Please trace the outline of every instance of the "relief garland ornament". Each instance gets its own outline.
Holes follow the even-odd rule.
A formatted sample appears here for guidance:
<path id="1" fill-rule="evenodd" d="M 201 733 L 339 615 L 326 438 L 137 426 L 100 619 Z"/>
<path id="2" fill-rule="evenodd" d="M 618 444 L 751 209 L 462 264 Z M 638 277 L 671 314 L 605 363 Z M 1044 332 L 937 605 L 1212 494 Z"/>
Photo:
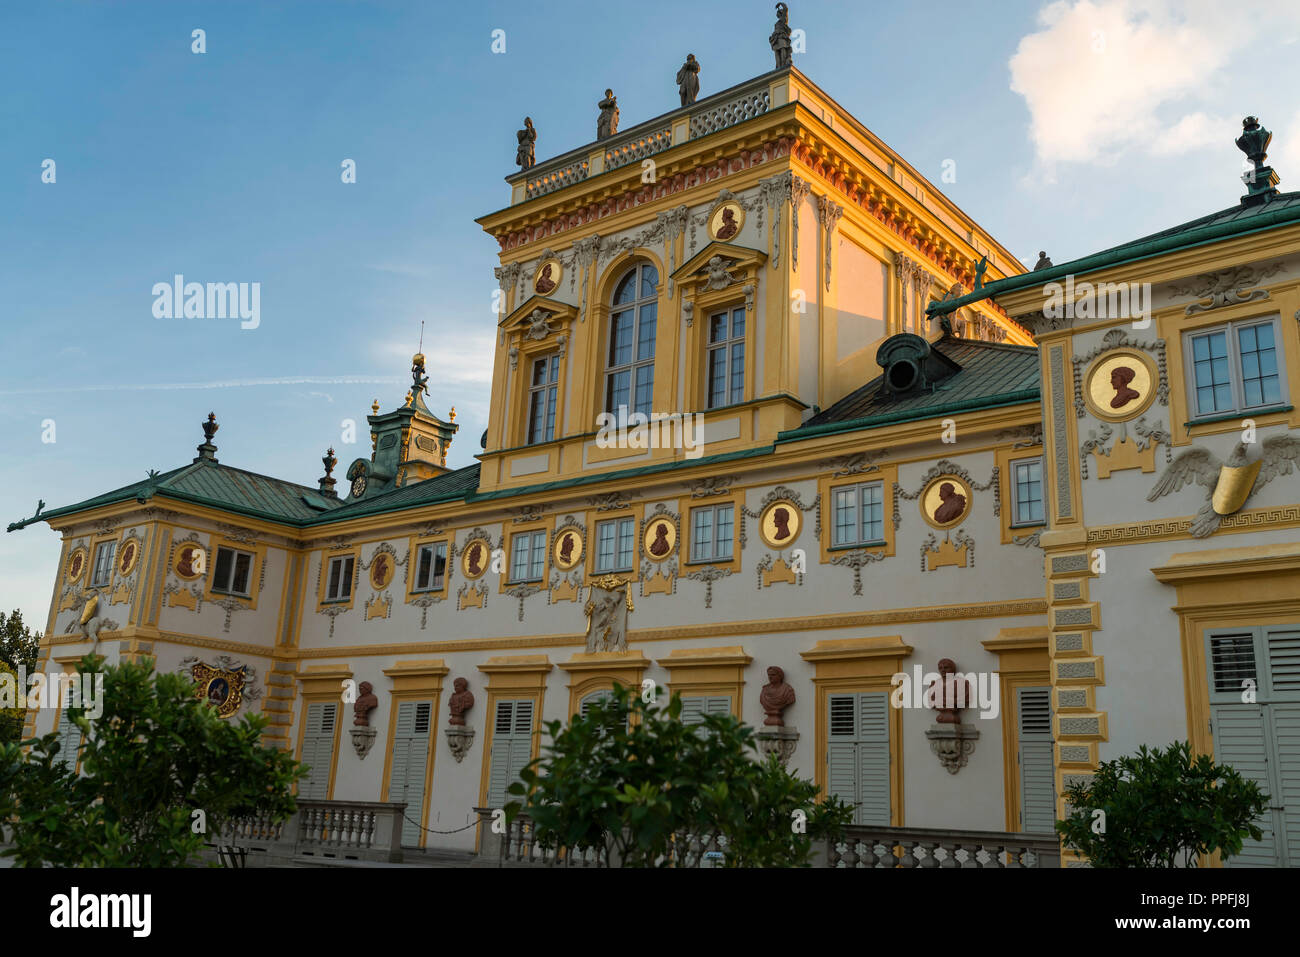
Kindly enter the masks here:
<path id="1" fill-rule="evenodd" d="M 857 549 L 836 555 L 831 560 L 831 564 L 852 568 L 854 573 L 853 584 L 853 595 L 862 595 L 862 568 L 869 564 L 883 560 L 885 556 L 883 551 L 871 551 L 863 549 Z"/>
<path id="2" fill-rule="evenodd" d="M 999 516 L 1001 505 L 999 476 L 1000 472 L 998 466 L 993 467 L 989 481 L 981 484 L 974 481 L 969 471 L 949 460 L 944 459 L 928 470 L 922 478 L 919 486 L 915 492 L 906 492 L 897 482 L 893 482 L 893 511 L 892 518 L 895 531 L 899 529 L 901 522 L 900 499 L 917 500 L 928 489 L 935 479 L 952 476 L 960 477 L 972 491 L 992 491 L 994 504 L 993 509 L 994 516 Z M 971 501 L 967 503 L 968 509 L 973 509 L 973 496 Z"/>
<path id="3" fill-rule="evenodd" d="M 1162 339 L 1145 342 L 1130 338 L 1123 329 L 1111 329 L 1105 333 L 1100 344 L 1082 356 L 1076 354 L 1072 356 L 1074 388 L 1074 403 L 1077 418 L 1083 418 L 1088 411 L 1083 392 L 1083 369 L 1094 359 L 1107 352 L 1124 348 L 1155 354 L 1158 378 L 1155 395 L 1156 401 L 1165 406 L 1169 405 L 1169 386 L 1167 372 L 1166 342 Z"/>
<path id="4" fill-rule="evenodd" d="M 706 582 L 706 595 L 705 605 L 706 609 L 711 608 L 714 582 L 732 574 L 732 569 L 711 565 L 686 575 L 689 579 Z"/>
<path id="5" fill-rule="evenodd" d="M 1259 288 L 1247 289 L 1280 272 L 1284 266 L 1280 261 L 1266 266 L 1240 266 L 1203 274 L 1192 280 L 1169 285 L 1170 292 L 1176 295 L 1193 296 L 1206 301 L 1192 303 L 1186 306 L 1184 314 L 1190 316 L 1198 312 L 1270 298 L 1270 291 Z"/>

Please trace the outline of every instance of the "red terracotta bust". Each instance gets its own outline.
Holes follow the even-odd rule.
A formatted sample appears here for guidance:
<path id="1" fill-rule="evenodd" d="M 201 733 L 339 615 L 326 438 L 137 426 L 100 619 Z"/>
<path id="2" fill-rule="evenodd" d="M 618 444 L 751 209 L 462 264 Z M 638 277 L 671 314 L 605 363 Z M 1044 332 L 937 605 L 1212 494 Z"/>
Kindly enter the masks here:
<path id="1" fill-rule="evenodd" d="M 764 685 L 760 693 L 760 703 L 765 713 L 764 726 L 784 727 L 783 711 L 795 703 L 796 697 L 794 689 L 784 681 L 784 671 L 780 667 L 772 666 L 767 669 L 769 683 Z"/>
<path id="2" fill-rule="evenodd" d="M 373 685 L 367 681 L 362 681 L 358 688 L 359 696 L 354 704 L 354 727 L 369 727 L 369 712 L 378 706 L 378 698 L 373 692 Z"/>

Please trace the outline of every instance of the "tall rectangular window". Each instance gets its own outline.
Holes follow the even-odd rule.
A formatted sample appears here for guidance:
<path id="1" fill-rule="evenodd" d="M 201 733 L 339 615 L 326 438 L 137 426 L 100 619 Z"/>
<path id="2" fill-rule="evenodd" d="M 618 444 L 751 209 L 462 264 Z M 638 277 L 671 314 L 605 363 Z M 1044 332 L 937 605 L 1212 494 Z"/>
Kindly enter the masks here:
<path id="1" fill-rule="evenodd" d="M 624 571 L 632 571 L 634 566 L 635 523 L 633 518 L 629 517 L 599 522 L 596 526 L 596 539 L 595 570 L 600 573 Z"/>
<path id="2" fill-rule="evenodd" d="M 518 582 L 540 581 L 544 577 L 546 553 L 546 542 L 547 534 L 545 530 L 515 534 L 512 540 L 513 555 L 511 581 Z"/>
<path id="3" fill-rule="evenodd" d="M 534 444 L 551 441 L 555 438 L 555 427 L 558 385 L 558 375 L 560 360 L 558 355 L 551 355 L 534 360 L 529 395 L 528 444 Z"/>
<path id="4" fill-rule="evenodd" d="M 708 372 L 708 408 L 715 408 L 741 402 L 744 394 L 745 308 L 739 307 L 727 312 L 716 313 L 710 317 L 707 360 Z"/>
<path id="5" fill-rule="evenodd" d="M 250 580 L 254 555 L 251 553 L 219 546 L 214 566 L 211 588 L 214 593 L 222 593 L 245 597 L 250 597 Z"/>
<path id="6" fill-rule="evenodd" d="M 413 591 L 437 591 L 443 589 L 445 582 L 447 547 L 445 541 L 421 546 L 418 552 L 416 575 Z"/>
<path id="7" fill-rule="evenodd" d="M 1189 370 L 1189 387 L 1193 419 L 1227 415 L 1282 405 L 1285 393 L 1285 381 L 1278 346 L 1278 327 L 1276 318 L 1260 321 L 1229 323 L 1212 329 L 1185 334 L 1186 365 Z"/>
<path id="8" fill-rule="evenodd" d="M 325 601 L 346 601 L 351 597 L 354 568 L 354 558 L 349 556 L 330 559 L 325 597 Z"/>
<path id="9" fill-rule="evenodd" d="M 95 587 L 108 585 L 111 579 L 116 543 L 111 541 L 102 543 L 97 546 L 90 586 Z"/>
<path id="10" fill-rule="evenodd" d="M 834 489 L 833 501 L 832 546 L 854 546 L 884 543 L 883 482 L 871 482 Z"/>
<path id="11" fill-rule="evenodd" d="M 605 410 L 617 415 L 624 409 L 649 415 L 652 411 L 654 378 L 654 367 L 657 333 L 657 270 L 648 262 L 631 268 L 617 284 L 612 300 L 606 373 Z"/>
<path id="12" fill-rule="evenodd" d="M 1044 513 L 1042 469 L 1042 457 L 1011 461 L 1013 505 L 1013 526 L 1035 525 L 1045 522 Z"/>
<path id="13" fill-rule="evenodd" d="M 733 555 L 734 521 L 734 506 L 729 504 L 696 508 L 691 511 L 691 525 L 692 533 L 690 562 L 721 561 L 730 561 Z"/>

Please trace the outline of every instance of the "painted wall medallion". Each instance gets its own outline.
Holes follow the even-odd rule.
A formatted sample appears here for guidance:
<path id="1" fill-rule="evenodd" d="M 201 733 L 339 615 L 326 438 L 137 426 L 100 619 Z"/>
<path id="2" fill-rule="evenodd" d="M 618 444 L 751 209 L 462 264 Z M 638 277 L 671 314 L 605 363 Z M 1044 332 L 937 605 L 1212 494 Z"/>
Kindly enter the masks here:
<path id="1" fill-rule="evenodd" d="M 489 568 L 491 561 L 491 546 L 488 540 L 480 537 L 469 540 L 464 547 L 462 555 L 462 573 L 468 579 L 473 580 L 482 577 Z"/>
<path id="2" fill-rule="evenodd" d="M 740 204 L 733 202 L 725 202 L 712 212 L 709 221 L 709 234 L 715 240 L 725 242 L 735 239 L 743 227 L 746 213 Z"/>
<path id="3" fill-rule="evenodd" d="M 369 570 L 370 583 L 375 590 L 379 591 L 387 587 L 394 577 L 395 567 L 392 556 L 385 552 L 380 552 L 373 557 Z"/>
<path id="4" fill-rule="evenodd" d="M 768 505 L 760 516 L 759 527 L 760 537 L 769 547 L 780 550 L 790 546 L 798 536 L 801 526 L 801 510 L 788 500 L 778 500 Z"/>
<path id="5" fill-rule="evenodd" d="M 206 553 L 203 547 L 194 543 L 183 543 L 176 551 L 173 569 L 176 575 L 183 580 L 192 581 L 202 576 L 206 567 Z"/>
<path id="6" fill-rule="evenodd" d="M 1130 349 L 1110 350 L 1096 359 L 1085 374 L 1084 400 L 1089 409 L 1096 418 L 1108 421 L 1127 421 L 1145 412 L 1155 397 L 1158 375 L 1152 359 L 1143 352 Z"/>
<path id="7" fill-rule="evenodd" d="M 228 718 L 238 710 L 242 702 L 247 676 L 246 668 L 226 669 L 218 668 L 199 662 L 192 666 L 191 675 L 195 682 L 195 696 L 205 700 L 216 709 L 219 717 Z"/>
<path id="8" fill-rule="evenodd" d="M 87 550 L 83 547 L 76 547 L 68 557 L 65 572 L 68 583 L 74 583 L 80 580 L 86 568 L 88 555 Z"/>
<path id="9" fill-rule="evenodd" d="M 118 553 L 117 566 L 117 572 L 120 577 L 127 577 L 134 570 L 140 554 L 140 543 L 138 539 L 128 538 L 122 545 Z"/>
<path id="10" fill-rule="evenodd" d="M 667 518 L 660 517 L 651 519 L 647 524 L 643 540 L 643 546 L 646 556 L 654 561 L 663 561 L 672 556 L 676 550 L 678 537 L 676 524 Z"/>
<path id="11" fill-rule="evenodd" d="M 584 543 L 582 531 L 575 526 L 570 525 L 560 528 L 555 535 L 553 545 L 553 563 L 557 569 L 567 572 L 575 567 L 581 562 L 584 552 Z"/>
<path id="12" fill-rule="evenodd" d="M 928 484 L 921 497 L 921 512 L 926 521 L 935 528 L 944 529 L 957 525 L 969 515 L 972 505 L 972 491 L 966 480 L 954 475 L 945 475 L 935 479 Z"/>
<path id="13" fill-rule="evenodd" d="M 533 289 L 538 295 L 547 296 L 554 292 L 561 280 L 563 273 L 563 266 L 559 260 L 553 257 L 547 259 L 540 263 L 533 281 Z"/>

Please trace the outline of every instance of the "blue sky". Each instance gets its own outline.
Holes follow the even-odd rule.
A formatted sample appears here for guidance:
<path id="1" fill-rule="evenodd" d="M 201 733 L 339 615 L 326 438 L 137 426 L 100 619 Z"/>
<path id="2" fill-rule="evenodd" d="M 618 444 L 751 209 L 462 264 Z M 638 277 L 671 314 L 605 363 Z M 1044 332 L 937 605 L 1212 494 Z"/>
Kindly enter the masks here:
<path id="1" fill-rule="evenodd" d="M 546 3 L 165 2 L 5 4 L 0 10 L 0 497 L 0 524 L 88 497 L 190 461 L 209 410 L 221 423 L 218 458 L 229 464 L 313 485 L 331 443 L 344 463 L 366 451 L 364 417 L 375 397 L 387 409 L 401 400 L 422 320 L 434 411 L 456 407 L 461 428 L 448 464 L 469 465 L 483 431 L 490 383 L 496 245 L 472 220 L 507 204 L 516 130 L 528 113 L 539 128 L 538 160 L 592 141 L 602 90 L 615 89 L 624 128 L 677 106 L 674 74 L 688 51 L 701 61 L 701 97 L 771 69 L 772 2 Z M 1060 262 L 1236 203 L 1241 159 L 1232 143 L 1245 113 L 1257 113 L 1275 134 L 1271 158 L 1285 189 L 1300 188 L 1300 14 L 1266 2 L 1041 2 L 864 4 L 794 0 L 790 20 L 808 39 L 795 64 L 938 185 L 946 159 L 957 163 L 946 194 L 1029 264 L 1041 247 Z M 56 570 L 59 537 L 43 524 L 0 537 L 0 609 L 18 608 L 43 629 Z M 180 272 L 188 281 L 261 283 L 261 325 L 251 330 L 232 320 L 155 319 L 151 288 Z M 359 421 L 360 445 L 341 444 L 342 421 Z M 356 161 L 357 183 L 340 182 L 343 160 Z M 207 53 L 191 53 L 193 29 L 205 30 Z M 505 30 L 506 53 L 491 53 L 494 29 Z M 55 160 L 56 183 L 41 183 L 44 159 Z"/>

